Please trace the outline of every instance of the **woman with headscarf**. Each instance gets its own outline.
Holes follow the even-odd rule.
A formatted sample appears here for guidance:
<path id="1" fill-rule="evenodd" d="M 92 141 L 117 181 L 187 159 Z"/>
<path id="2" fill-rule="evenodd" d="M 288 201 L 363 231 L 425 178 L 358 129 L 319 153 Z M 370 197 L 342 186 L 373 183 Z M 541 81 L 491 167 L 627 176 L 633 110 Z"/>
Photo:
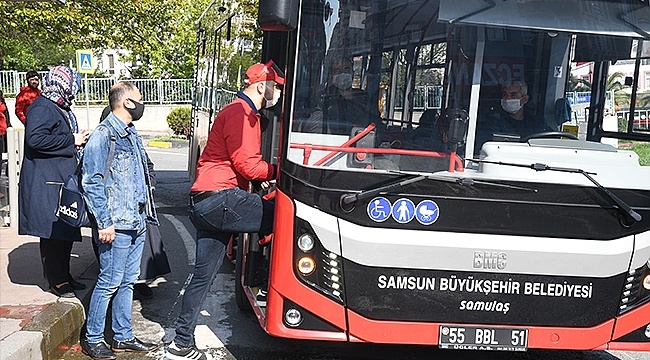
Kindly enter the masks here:
<path id="1" fill-rule="evenodd" d="M 86 130 L 79 132 L 76 119 L 71 110 L 72 101 L 79 90 L 81 77 L 76 70 L 63 66 L 57 66 L 48 72 L 41 94 L 28 109 L 25 131 L 24 155 L 19 182 L 19 234 L 40 237 L 40 252 L 45 276 L 51 292 L 60 297 L 75 297 L 73 290 L 81 290 L 86 286 L 74 280 L 70 274 L 70 255 L 74 241 L 81 241 L 81 229 L 72 227 L 61 221 L 56 217 L 60 186 L 76 169 L 79 159 L 80 150 L 87 140 L 89 134 Z"/>

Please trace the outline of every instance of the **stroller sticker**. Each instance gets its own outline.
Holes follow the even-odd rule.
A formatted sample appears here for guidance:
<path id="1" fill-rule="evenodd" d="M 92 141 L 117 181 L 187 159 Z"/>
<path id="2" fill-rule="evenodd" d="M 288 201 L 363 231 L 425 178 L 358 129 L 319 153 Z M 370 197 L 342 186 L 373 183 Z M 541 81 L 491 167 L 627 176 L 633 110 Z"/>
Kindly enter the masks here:
<path id="1" fill-rule="evenodd" d="M 418 222 L 424 225 L 429 225 L 434 223 L 438 219 L 439 215 L 439 209 L 438 205 L 434 202 L 430 200 L 424 200 L 419 203 L 417 207 L 415 216 Z"/>

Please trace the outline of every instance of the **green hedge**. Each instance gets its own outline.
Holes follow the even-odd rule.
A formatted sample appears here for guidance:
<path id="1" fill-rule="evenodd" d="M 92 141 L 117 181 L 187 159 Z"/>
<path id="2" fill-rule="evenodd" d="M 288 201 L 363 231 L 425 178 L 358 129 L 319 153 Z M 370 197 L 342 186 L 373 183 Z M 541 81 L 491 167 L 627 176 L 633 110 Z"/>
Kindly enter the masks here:
<path id="1" fill-rule="evenodd" d="M 639 156 L 639 159 L 640 165 L 645 166 L 650 166 L 650 144 L 644 143 L 635 143 L 632 147 L 631 149 L 636 152 Z"/>
<path id="2" fill-rule="evenodd" d="M 191 109 L 187 107 L 181 107 L 173 109 L 167 116 L 167 121 L 168 125 L 175 135 L 183 136 L 189 138 L 190 133 L 191 121 Z"/>

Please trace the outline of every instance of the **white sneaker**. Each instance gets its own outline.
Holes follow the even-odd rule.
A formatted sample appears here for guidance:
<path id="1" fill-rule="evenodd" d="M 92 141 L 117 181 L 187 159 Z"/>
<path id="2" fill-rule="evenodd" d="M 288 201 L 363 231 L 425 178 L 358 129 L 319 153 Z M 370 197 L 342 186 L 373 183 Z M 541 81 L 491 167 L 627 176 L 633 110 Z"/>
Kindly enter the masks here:
<path id="1" fill-rule="evenodd" d="M 266 289 L 264 289 L 260 288 L 256 296 L 256 300 L 257 304 L 261 307 L 266 307 L 267 301 L 267 293 Z"/>
<path id="2" fill-rule="evenodd" d="M 172 342 L 167 349 L 165 353 L 165 359 L 176 360 L 192 359 L 193 360 L 207 360 L 206 354 L 197 349 L 196 346 L 186 347 L 182 347 Z"/>

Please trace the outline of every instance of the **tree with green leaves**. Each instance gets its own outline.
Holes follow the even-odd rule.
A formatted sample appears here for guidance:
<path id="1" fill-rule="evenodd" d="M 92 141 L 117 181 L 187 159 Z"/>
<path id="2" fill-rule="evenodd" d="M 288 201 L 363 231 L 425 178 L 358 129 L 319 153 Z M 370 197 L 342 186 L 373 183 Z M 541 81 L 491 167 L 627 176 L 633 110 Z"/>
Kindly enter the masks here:
<path id="1" fill-rule="evenodd" d="M 625 75 L 621 72 L 615 72 L 608 75 L 606 86 L 606 91 L 614 91 L 614 103 L 617 108 L 623 105 L 629 106 L 630 100 L 630 94 L 625 90 L 630 88 L 620 81 Z M 580 78 L 571 75 L 568 82 L 567 91 L 591 91 L 592 85 L 590 81 Z"/>
<path id="2" fill-rule="evenodd" d="M 0 16 L 3 20 L 3 25 L 0 29 L 0 50 L 3 54 L 0 68 L 23 71 L 46 68 L 55 65 L 74 61 L 74 49 L 93 49 L 99 53 L 103 50 L 116 48 L 128 50 L 130 54 L 125 60 L 135 63 L 132 73 L 141 77 L 192 78 L 196 53 L 196 22 L 212 0 L 135 0 L 131 2 L 117 2 L 106 0 L 77 0 L 64 2 L 3 2 L 0 8 Z M 243 13 L 248 18 L 256 18 L 256 2 L 247 0 L 226 9 L 225 14 Z M 246 22 L 235 35 L 250 39 L 261 38 L 261 32 L 254 23 Z M 228 49 L 227 43 L 222 56 L 231 56 L 238 49 Z"/>

